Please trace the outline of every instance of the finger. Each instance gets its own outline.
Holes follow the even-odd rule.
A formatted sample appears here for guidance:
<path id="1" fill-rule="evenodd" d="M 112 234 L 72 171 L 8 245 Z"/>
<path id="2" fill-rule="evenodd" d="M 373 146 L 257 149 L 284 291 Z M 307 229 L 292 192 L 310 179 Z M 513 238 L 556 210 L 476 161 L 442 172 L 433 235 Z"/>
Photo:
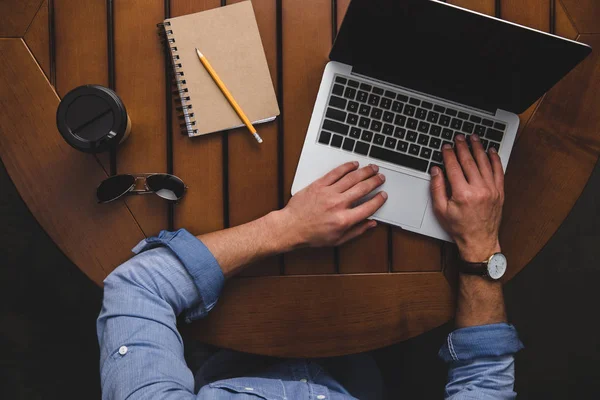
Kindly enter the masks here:
<path id="1" fill-rule="evenodd" d="M 344 193 L 344 197 L 351 203 L 365 196 L 380 186 L 385 182 L 385 176 L 382 174 L 378 174 L 356 184 Z"/>
<path id="2" fill-rule="evenodd" d="M 350 226 L 370 217 L 380 208 L 381 208 L 386 201 L 388 197 L 387 192 L 381 191 L 372 198 L 356 207 L 353 208 L 347 211 L 350 222 Z"/>
<path id="3" fill-rule="evenodd" d="M 433 167 L 431 171 L 431 178 L 430 187 L 432 199 L 434 210 L 442 215 L 446 213 L 447 206 L 448 202 L 448 198 L 444 176 L 440 168 L 438 167 Z"/>
<path id="4" fill-rule="evenodd" d="M 491 165 L 490 161 L 480 140 L 479 136 L 475 134 L 471 136 L 471 141 L 473 152 L 473 156 L 475 159 L 481 175 L 485 182 L 493 183 L 493 174 Z"/>
<path id="5" fill-rule="evenodd" d="M 374 165 L 369 165 L 352 172 L 347 174 L 333 185 L 333 189 L 338 192 L 342 193 L 353 187 L 357 184 L 373 176 L 378 172 L 379 168 Z"/>
<path id="6" fill-rule="evenodd" d="M 353 162 L 349 162 L 341 165 L 335 168 L 326 174 L 322 177 L 315 181 L 315 183 L 323 185 L 328 186 L 333 184 L 350 172 L 355 170 L 359 167 L 359 163 L 355 161 Z"/>
<path id="7" fill-rule="evenodd" d="M 469 183 L 478 183 L 482 182 L 482 178 L 476 163 L 472 156 L 465 139 L 465 135 L 460 134 L 456 136 L 456 149 L 459 162 L 466 177 Z"/>
<path id="8" fill-rule="evenodd" d="M 343 235 L 338 242 L 337 245 L 340 245 L 353 239 L 361 235 L 368 230 L 373 228 L 377 226 L 376 221 L 371 220 L 367 220 L 358 223 L 347 231 Z"/>
<path id="9" fill-rule="evenodd" d="M 443 155 L 445 169 L 450 185 L 453 190 L 457 190 L 468 185 L 462 169 L 457 159 L 454 151 L 449 144 L 445 144 L 442 151 Z"/>
<path id="10" fill-rule="evenodd" d="M 501 193 L 504 193 L 504 173 L 500 157 L 497 153 L 496 148 L 491 148 L 489 151 L 489 157 L 490 159 L 496 187 Z"/>

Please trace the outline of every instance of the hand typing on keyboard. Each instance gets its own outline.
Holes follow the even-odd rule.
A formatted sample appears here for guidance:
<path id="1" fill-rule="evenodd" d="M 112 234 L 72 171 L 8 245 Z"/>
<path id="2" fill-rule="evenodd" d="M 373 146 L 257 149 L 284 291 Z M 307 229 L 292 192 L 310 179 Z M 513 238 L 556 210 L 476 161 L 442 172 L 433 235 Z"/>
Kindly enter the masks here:
<path id="1" fill-rule="evenodd" d="M 457 243 L 461 256 L 465 260 L 471 262 L 481 262 L 487 259 L 493 254 L 500 251 L 498 233 L 504 199 L 504 175 L 500 159 L 494 147 L 489 150 L 489 156 L 485 152 L 480 138 L 476 135 L 471 135 L 472 154 L 463 135 L 456 135 L 456 153 L 448 143 L 444 145 L 442 150 L 447 182 L 439 167 L 432 168 L 431 190 L 434 210 L 441 224 Z"/>
<path id="2" fill-rule="evenodd" d="M 339 245 L 356 237 L 376 226 L 376 221 L 366 219 L 373 214 L 387 201 L 387 193 L 380 192 L 369 200 L 353 208 L 356 202 L 383 184 L 385 179 L 377 166 L 371 165 L 358 169 L 358 162 L 348 162 L 334 169 L 321 178 L 294 195 L 282 211 L 280 221 L 285 224 L 287 229 L 283 229 L 289 236 L 290 247 L 314 247 Z"/>

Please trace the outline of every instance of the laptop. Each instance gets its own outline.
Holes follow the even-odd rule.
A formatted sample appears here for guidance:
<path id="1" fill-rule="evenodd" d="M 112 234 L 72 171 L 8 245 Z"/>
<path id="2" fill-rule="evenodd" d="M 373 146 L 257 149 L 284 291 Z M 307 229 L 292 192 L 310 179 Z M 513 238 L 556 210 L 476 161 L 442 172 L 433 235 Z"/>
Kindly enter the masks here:
<path id="1" fill-rule="evenodd" d="M 430 169 L 434 166 L 444 167 L 440 148 L 446 143 L 454 144 L 454 137 L 460 133 L 468 136 L 478 133 L 486 150 L 495 147 L 500 155 L 505 170 L 514 144 L 519 122 L 518 114 L 523 112 L 590 53 L 590 46 L 433 0 L 353 0 L 350 4 L 326 65 L 292 187 L 293 195 L 341 163 L 357 160 L 361 166 L 375 163 L 386 177 L 384 185 L 364 199 L 383 189 L 390 195 L 384 206 L 373 215 L 373 219 L 442 240 L 451 241 L 433 213 L 429 189 Z"/>

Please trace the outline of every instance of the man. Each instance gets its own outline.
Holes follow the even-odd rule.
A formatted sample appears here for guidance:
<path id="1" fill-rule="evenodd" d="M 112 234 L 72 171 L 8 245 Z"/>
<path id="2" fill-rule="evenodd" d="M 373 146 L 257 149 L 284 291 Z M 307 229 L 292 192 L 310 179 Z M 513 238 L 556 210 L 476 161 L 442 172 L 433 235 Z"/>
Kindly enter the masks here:
<path id="1" fill-rule="evenodd" d="M 101 354 L 101 381 L 104 399 L 231 399 L 235 398 L 290 399 L 349 399 L 352 395 L 315 363 L 301 360 L 278 362 L 249 376 L 203 383 L 194 389 L 194 376 L 184 360 L 183 343 L 176 326 L 176 316 L 183 312 L 187 321 L 203 317 L 214 307 L 226 279 L 241 271 L 243 266 L 267 256 L 303 247 L 335 246 L 350 240 L 376 226 L 376 222 L 367 219 L 388 200 L 384 191 L 357 207 L 351 205 L 381 185 L 386 180 L 375 165 L 357 169 L 359 163 L 347 163 L 333 170 L 294 196 L 283 209 L 241 226 L 196 237 L 186 231 L 162 232 L 158 237 L 144 240 L 134 250 L 138 255 L 117 268 L 105 281 L 103 306 L 97 325 Z M 514 399 L 514 353 L 522 347 L 514 328 L 507 324 L 501 284 L 479 276 L 460 274 L 455 329 L 448 337 L 439 354 L 450 366 L 445 395 L 447 399 Z M 443 149 L 447 183 L 438 167 L 431 171 L 431 191 L 434 208 L 441 223 L 456 242 L 462 259 L 468 262 L 481 262 L 500 250 L 498 235 L 503 199 L 503 172 L 499 156 L 492 148 L 487 156 L 477 135 L 471 135 L 472 153 L 463 135 L 457 135 L 456 152 L 447 144 Z"/>

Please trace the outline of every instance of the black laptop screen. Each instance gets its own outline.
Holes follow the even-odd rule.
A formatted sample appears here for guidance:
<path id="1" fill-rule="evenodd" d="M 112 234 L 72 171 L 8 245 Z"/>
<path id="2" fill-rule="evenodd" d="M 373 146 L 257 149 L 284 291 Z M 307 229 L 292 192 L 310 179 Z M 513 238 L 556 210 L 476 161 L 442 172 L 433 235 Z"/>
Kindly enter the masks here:
<path id="1" fill-rule="evenodd" d="M 493 19 L 430 0 L 352 0 L 330 55 L 330 59 L 352 65 L 355 72 L 459 103 L 494 112 L 498 108 L 517 113 L 524 111 L 591 52 L 589 47 L 547 35 L 525 28 Z"/>

